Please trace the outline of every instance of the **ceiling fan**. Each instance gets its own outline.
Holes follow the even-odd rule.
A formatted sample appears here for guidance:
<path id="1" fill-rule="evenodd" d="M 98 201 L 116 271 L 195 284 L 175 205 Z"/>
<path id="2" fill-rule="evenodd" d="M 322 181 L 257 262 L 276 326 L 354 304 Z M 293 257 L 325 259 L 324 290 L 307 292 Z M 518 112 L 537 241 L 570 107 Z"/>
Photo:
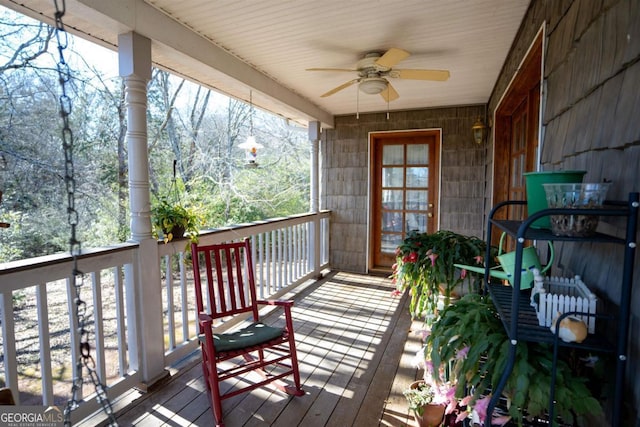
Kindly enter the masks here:
<path id="1" fill-rule="evenodd" d="M 359 77 L 349 81 L 325 93 L 320 97 L 328 97 L 352 85 L 357 83 L 360 90 L 368 94 L 380 94 L 386 102 L 390 102 L 400 97 L 386 77 L 405 79 L 419 80 L 446 81 L 450 75 L 448 70 L 402 69 L 393 69 L 395 65 L 410 56 L 410 52 L 397 48 L 392 48 L 384 52 L 368 52 L 357 64 L 355 69 L 325 68 L 311 68 L 306 71 L 324 71 L 357 72 Z"/>

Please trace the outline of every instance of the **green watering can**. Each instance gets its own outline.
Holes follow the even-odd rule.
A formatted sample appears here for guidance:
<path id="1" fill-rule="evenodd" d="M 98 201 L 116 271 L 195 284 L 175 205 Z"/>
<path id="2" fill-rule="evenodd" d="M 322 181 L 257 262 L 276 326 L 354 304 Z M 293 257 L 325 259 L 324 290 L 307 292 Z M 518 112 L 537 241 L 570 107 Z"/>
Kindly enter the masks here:
<path id="1" fill-rule="evenodd" d="M 525 290 L 532 287 L 534 279 L 532 271 L 534 268 L 539 270 L 542 275 L 545 272 L 551 267 L 554 257 L 554 248 L 552 242 L 548 241 L 549 245 L 550 256 L 549 263 L 542 269 L 535 247 L 530 246 L 522 249 L 522 261 L 520 290 Z M 502 280 L 508 280 L 513 287 L 515 274 L 514 268 L 516 252 L 502 253 L 502 248 L 506 233 L 503 233 L 500 240 L 498 255 L 500 266 L 493 267 L 489 270 L 490 276 Z M 471 266 L 459 264 L 454 264 L 455 267 L 482 274 L 485 274 L 485 268 L 478 266 Z"/>

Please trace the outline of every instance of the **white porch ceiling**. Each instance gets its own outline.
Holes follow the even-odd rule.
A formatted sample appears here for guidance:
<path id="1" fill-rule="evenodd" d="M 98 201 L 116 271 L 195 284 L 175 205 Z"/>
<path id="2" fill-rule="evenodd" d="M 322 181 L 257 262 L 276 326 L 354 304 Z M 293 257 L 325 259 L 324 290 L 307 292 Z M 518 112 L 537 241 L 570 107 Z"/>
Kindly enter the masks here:
<path id="1" fill-rule="evenodd" d="M 393 111 L 445 106 L 486 103 L 530 1 L 525 0 L 185 0 L 67 0 L 65 22 L 69 31 L 113 49 L 117 48 L 118 34 L 135 31 L 152 40 L 153 60 L 157 66 L 174 72 L 236 98 L 248 100 L 250 87 L 257 106 L 300 123 L 317 120 L 328 126 L 333 126 L 333 116 L 358 112 Z M 396 66 L 402 68 L 448 69 L 452 76 L 444 82 L 390 79 L 400 97 L 388 105 L 380 95 L 358 94 L 357 85 L 351 86 L 329 97 L 321 98 L 322 94 L 356 77 L 356 72 L 312 72 L 305 69 L 314 67 L 351 69 L 367 51 L 385 51 L 392 47 L 408 50 L 412 55 Z M 50 23 L 54 11 L 53 0 L 0 0 L 0 4 Z"/>

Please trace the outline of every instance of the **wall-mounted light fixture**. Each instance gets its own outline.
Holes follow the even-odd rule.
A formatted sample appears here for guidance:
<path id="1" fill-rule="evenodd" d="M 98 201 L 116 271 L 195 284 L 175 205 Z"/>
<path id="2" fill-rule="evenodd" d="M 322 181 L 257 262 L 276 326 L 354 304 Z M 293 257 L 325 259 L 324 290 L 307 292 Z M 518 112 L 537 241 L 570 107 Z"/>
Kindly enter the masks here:
<path id="1" fill-rule="evenodd" d="M 473 136 L 474 140 L 477 144 L 481 144 L 485 142 L 487 134 L 487 127 L 479 117 L 472 127 Z"/>
<path id="2" fill-rule="evenodd" d="M 257 161 L 257 154 L 258 150 L 263 148 L 263 145 L 257 143 L 254 134 L 253 123 L 254 109 L 252 101 L 252 91 L 250 91 L 250 133 L 246 141 L 237 146 L 245 151 L 246 167 L 258 167 Z"/>

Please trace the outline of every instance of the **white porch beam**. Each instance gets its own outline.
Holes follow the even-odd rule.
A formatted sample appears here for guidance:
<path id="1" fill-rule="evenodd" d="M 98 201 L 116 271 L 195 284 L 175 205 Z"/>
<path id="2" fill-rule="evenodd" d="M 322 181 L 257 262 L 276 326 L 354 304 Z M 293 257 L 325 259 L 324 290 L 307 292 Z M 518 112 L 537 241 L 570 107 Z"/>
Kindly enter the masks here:
<path id="1" fill-rule="evenodd" d="M 193 31 L 168 17 L 142 0 L 76 0 L 83 9 L 92 9 L 91 18 L 93 23 L 100 23 L 98 14 L 102 15 L 102 21 L 113 28 L 114 21 L 121 28 L 121 32 L 131 31 L 149 38 L 154 43 L 158 43 L 216 70 L 250 87 L 274 100 L 298 111 L 312 121 L 316 120 L 328 127 L 334 127 L 333 116 L 306 99 L 217 46 Z M 69 14 L 74 14 L 74 1 L 68 1 L 67 10 Z M 257 99 L 256 105 L 260 106 Z"/>

